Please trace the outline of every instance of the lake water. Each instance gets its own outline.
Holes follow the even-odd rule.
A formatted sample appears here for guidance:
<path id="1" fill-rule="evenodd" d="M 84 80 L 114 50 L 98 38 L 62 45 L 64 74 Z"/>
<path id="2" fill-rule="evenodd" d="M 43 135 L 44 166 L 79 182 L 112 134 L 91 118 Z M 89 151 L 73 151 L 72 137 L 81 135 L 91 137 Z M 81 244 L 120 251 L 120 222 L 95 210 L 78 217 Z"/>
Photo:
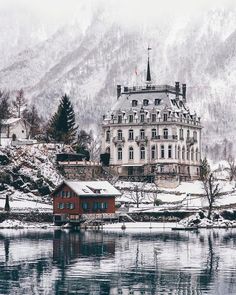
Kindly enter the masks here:
<path id="1" fill-rule="evenodd" d="M 109 232 L 42 230 L 0 230 L 0 294 L 20 295 L 43 294 L 53 295 L 76 294 L 115 294 L 201 294 L 236 294 L 236 230 L 203 230 L 198 233 L 190 232 L 172 232 L 167 229 L 153 232 L 148 231 L 144 232 Z"/>

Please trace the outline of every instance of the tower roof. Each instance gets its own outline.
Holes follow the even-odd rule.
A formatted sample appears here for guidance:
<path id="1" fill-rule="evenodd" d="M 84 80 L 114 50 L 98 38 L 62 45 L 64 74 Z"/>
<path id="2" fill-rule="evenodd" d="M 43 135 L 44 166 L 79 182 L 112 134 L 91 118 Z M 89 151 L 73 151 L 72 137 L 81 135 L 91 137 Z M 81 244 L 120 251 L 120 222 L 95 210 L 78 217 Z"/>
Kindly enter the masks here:
<path id="1" fill-rule="evenodd" d="M 147 83 L 151 83 L 151 78 L 150 67 L 149 58 L 148 56 L 147 70 L 147 76 L 146 81 Z"/>
<path id="2" fill-rule="evenodd" d="M 147 69 L 147 73 L 146 82 L 147 84 L 151 84 L 151 76 L 150 65 L 149 56 L 149 52 L 151 49 L 148 45 L 148 50 L 147 48 L 148 52 L 148 56 Z"/>

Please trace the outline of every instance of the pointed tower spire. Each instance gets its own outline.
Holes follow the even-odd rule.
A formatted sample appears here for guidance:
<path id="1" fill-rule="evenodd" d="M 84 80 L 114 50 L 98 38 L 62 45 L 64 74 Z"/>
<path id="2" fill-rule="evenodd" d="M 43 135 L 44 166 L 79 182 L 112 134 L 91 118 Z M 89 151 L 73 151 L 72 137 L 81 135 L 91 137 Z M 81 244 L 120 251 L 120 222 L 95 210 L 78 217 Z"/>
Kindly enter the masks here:
<path id="1" fill-rule="evenodd" d="M 151 84 L 151 76 L 150 67 L 149 56 L 149 52 L 151 49 L 152 48 L 148 47 L 148 56 L 147 71 L 146 84 L 149 85 Z"/>

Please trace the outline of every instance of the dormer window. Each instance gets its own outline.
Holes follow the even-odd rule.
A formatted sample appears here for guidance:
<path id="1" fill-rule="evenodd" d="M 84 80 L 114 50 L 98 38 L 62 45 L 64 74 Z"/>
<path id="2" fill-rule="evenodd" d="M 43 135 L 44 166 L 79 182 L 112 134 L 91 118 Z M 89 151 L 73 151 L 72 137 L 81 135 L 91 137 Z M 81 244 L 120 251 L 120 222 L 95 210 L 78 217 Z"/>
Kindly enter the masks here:
<path id="1" fill-rule="evenodd" d="M 146 106 L 148 106 L 149 102 L 149 100 L 145 99 L 143 101 L 143 105 Z"/>
<path id="2" fill-rule="evenodd" d="M 136 107 L 137 106 L 138 102 L 137 100 L 132 100 L 132 107 Z"/>
<path id="3" fill-rule="evenodd" d="M 165 112 L 163 115 L 163 121 L 167 121 L 168 117 L 168 116 Z"/>
<path id="4" fill-rule="evenodd" d="M 155 103 L 154 101 L 155 105 L 160 105 L 161 99 L 155 99 Z"/>
<path id="5" fill-rule="evenodd" d="M 118 115 L 118 124 L 122 123 L 122 115 Z"/>

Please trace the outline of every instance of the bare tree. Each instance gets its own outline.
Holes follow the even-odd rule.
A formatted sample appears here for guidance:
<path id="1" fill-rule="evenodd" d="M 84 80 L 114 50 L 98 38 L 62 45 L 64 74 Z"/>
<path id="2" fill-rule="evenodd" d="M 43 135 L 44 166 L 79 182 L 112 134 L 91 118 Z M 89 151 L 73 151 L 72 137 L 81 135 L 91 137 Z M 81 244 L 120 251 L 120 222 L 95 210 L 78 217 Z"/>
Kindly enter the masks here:
<path id="1" fill-rule="evenodd" d="M 35 135 L 36 135 L 40 133 L 40 130 L 43 120 L 39 115 L 36 107 L 34 106 L 36 105 L 32 105 L 29 109 L 25 109 L 22 113 L 23 118 L 31 125 L 30 130 L 30 134 L 34 139 Z"/>
<path id="2" fill-rule="evenodd" d="M 153 202 L 153 206 L 156 206 L 158 202 L 158 186 L 156 182 L 154 180 L 153 185 L 153 191 L 150 193 L 149 198 L 150 201 Z"/>
<path id="3" fill-rule="evenodd" d="M 203 187 L 208 203 L 208 209 L 207 218 L 209 218 L 210 220 L 211 216 L 212 210 L 217 198 L 219 197 L 220 191 L 220 186 L 218 182 L 216 180 L 212 171 L 211 170 L 209 165 L 206 159 L 205 160 L 205 166 L 204 173 L 202 173 L 202 179 Z"/>
<path id="4" fill-rule="evenodd" d="M 143 182 L 139 188 L 139 185 L 137 184 L 133 184 L 133 187 L 130 188 L 130 196 L 131 200 L 133 200 L 136 204 L 137 208 L 139 208 L 140 203 L 144 200 L 145 196 L 145 191 L 144 191 L 146 184 L 146 182 Z"/>
<path id="5" fill-rule="evenodd" d="M 92 129 L 89 134 L 90 134 L 90 138 L 91 138 L 90 142 L 88 142 L 88 146 L 87 146 L 90 156 L 90 160 L 99 160 L 100 153 L 101 147 L 101 141 L 99 137 L 97 135 L 97 137 L 93 134 Z"/>
<path id="6" fill-rule="evenodd" d="M 236 166 L 235 159 L 231 156 L 229 156 L 227 161 L 228 163 L 229 169 L 228 167 L 229 176 L 229 180 L 231 181 L 236 179 Z"/>
<path id="7" fill-rule="evenodd" d="M 23 89 L 19 89 L 21 90 L 17 91 L 16 98 L 14 102 L 13 100 L 13 106 L 16 108 L 17 114 L 19 118 L 21 117 L 21 113 L 22 107 L 26 104 L 26 100 L 24 96 L 24 92 Z"/>

